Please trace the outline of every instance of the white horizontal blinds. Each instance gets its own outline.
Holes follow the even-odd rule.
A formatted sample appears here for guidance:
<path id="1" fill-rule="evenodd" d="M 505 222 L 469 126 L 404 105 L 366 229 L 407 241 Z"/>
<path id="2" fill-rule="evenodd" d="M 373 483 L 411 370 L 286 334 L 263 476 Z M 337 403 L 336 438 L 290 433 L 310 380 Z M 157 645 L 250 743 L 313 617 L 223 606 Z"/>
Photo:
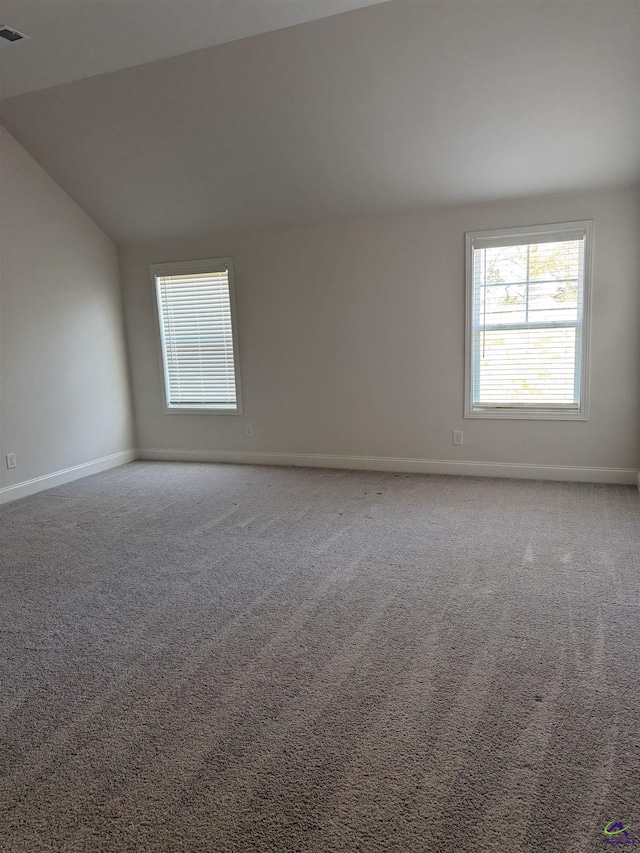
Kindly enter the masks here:
<path id="1" fill-rule="evenodd" d="M 233 332 L 228 273 L 225 269 L 221 271 L 183 275 L 156 276 L 156 283 L 160 320 L 167 401 L 168 407 L 233 409 L 237 407 Z"/>
<path id="2" fill-rule="evenodd" d="M 551 236 L 511 239 L 500 242 L 495 238 L 473 241 L 473 316 L 472 339 L 473 351 L 472 402 L 475 409 L 533 408 L 578 410 L 580 405 L 580 376 L 583 312 L 585 240 L 584 232 Z"/>

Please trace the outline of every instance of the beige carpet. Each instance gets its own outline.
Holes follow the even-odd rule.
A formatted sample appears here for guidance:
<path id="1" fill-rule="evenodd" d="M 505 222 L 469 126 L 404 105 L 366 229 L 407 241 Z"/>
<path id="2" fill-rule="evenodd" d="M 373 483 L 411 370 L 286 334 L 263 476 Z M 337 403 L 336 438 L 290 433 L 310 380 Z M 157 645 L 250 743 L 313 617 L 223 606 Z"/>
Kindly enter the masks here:
<path id="1" fill-rule="evenodd" d="M 628 487 L 231 466 L 137 463 L 2 507 L 0 518 L 0 628 L 2 643 L 0 849 L 12 853 L 238 853 L 507 851 L 511 853 L 608 850 L 603 826 L 622 819 L 640 841 L 640 494 Z"/>

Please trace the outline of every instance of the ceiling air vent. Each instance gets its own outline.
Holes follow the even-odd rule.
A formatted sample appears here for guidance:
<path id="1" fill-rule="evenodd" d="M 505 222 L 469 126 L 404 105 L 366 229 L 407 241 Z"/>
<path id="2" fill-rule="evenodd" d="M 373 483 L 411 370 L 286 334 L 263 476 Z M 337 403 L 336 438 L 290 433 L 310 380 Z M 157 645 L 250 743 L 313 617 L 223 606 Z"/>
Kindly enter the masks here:
<path id="1" fill-rule="evenodd" d="M 0 40 L 8 42 L 13 42 L 24 39 L 29 37 L 5 25 L 0 25 Z"/>

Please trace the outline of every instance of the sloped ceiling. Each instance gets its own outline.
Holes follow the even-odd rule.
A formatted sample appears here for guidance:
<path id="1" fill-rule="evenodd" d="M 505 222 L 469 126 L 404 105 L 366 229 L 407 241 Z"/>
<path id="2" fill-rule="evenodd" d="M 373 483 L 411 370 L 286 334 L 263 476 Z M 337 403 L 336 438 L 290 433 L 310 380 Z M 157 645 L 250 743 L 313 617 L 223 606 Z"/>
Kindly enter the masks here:
<path id="1" fill-rule="evenodd" d="M 246 228 L 282 227 L 379 215 L 440 204 L 587 189 L 635 182 L 639 179 L 640 3 L 580 0 L 521 2 L 514 0 L 393 0 L 341 15 L 4 100 L 2 122 L 79 204 L 118 242 L 129 243 Z"/>
<path id="2" fill-rule="evenodd" d="M 0 7 L 1 23 L 27 35 L 29 39 L 10 46 L 0 42 L 0 97 L 7 97 L 165 58 L 344 12 L 385 0 L 2 0 Z"/>

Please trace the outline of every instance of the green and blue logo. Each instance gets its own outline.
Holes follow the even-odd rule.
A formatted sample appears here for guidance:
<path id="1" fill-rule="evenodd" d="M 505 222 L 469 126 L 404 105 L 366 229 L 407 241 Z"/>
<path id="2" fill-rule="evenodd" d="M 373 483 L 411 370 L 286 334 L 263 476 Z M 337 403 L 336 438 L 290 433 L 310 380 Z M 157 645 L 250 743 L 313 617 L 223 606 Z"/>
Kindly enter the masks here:
<path id="1" fill-rule="evenodd" d="M 604 844 L 636 844 L 637 842 L 631 830 L 631 825 L 621 820 L 611 821 L 602 829 L 605 836 Z"/>

